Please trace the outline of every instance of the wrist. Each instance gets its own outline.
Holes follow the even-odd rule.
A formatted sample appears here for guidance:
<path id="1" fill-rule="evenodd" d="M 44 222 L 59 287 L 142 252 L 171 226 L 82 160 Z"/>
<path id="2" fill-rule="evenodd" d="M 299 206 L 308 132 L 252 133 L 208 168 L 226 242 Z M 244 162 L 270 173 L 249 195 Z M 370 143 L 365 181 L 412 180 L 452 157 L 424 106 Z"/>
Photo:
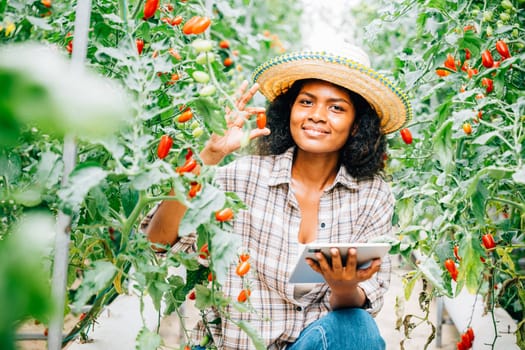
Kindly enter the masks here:
<path id="1" fill-rule="evenodd" d="M 223 153 L 217 150 L 213 150 L 207 143 L 205 146 L 199 154 L 200 158 L 205 165 L 216 165 L 220 163 L 225 156 Z"/>

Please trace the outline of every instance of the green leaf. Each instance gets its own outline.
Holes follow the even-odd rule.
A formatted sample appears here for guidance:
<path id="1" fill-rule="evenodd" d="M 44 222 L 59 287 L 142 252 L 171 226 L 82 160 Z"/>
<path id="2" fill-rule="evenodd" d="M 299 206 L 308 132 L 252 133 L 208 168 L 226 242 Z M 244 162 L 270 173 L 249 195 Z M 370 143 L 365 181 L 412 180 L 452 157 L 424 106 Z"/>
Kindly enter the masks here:
<path id="1" fill-rule="evenodd" d="M 484 185 L 478 181 L 475 193 L 471 196 L 472 211 L 479 224 L 483 225 L 485 220 L 485 203 L 488 196 L 488 191 Z"/>
<path id="2" fill-rule="evenodd" d="M 211 131 L 220 135 L 224 134 L 224 130 L 226 129 L 226 123 L 224 115 L 225 113 L 221 107 L 214 103 L 212 99 L 207 97 L 202 97 L 197 99 L 193 103 L 193 107 L 197 112 L 198 114 L 202 116 L 205 124 Z"/>
<path id="3" fill-rule="evenodd" d="M 481 248 L 479 240 L 475 238 L 471 233 L 467 233 L 464 238 L 460 241 L 459 250 L 459 255 L 461 256 L 461 260 L 459 268 L 458 281 L 458 287 L 456 292 L 460 292 L 463 282 L 469 292 L 473 294 L 477 293 L 484 266 L 480 259 L 481 253 Z"/>
<path id="4" fill-rule="evenodd" d="M 77 211 L 87 194 L 92 188 L 100 183 L 107 176 L 107 172 L 99 167 L 90 165 L 86 166 L 86 164 L 80 164 L 70 175 L 66 186 L 58 191 L 59 198 L 63 201 L 67 210 Z"/>
<path id="5" fill-rule="evenodd" d="M 106 261 L 95 261 L 91 270 L 85 271 L 84 277 L 80 286 L 75 295 L 75 300 L 73 304 L 73 309 L 79 312 L 81 307 L 85 305 L 90 297 L 108 286 L 113 279 L 117 271 L 115 266 L 111 263 Z"/>
<path id="6" fill-rule="evenodd" d="M 237 321 L 231 320 L 235 324 L 247 334 L 250 338 L 256 350 L 265 350 L 266 346 L 263 339 L 260 336 L 257 330 L 254 329 L 254 327 L 245 321 L 241 320 Z"/>
<path id="7" fill-rule="evenodd" d="M 446 290 L 444 286 L 445 285 L 444 281 L 442 277 L 442 270 L 435 260 L 429 257 L 421 256 L 421 262 L 418 266 L 419 269 L 427 279 L 441 294 L 445 295 L 450 296 L 450 291 Z"/>
<path id="8" fill-rule="evenodd" d="M 158 168 L 155 168 L 142 172 L 133 178 L 131 182 L 131 186 L 135 189 L 140 191 L 141 190 L 145 190 L 149 189 L 152 185 L 159 184 L 163 181 L 167 180 L 171 177 L 167 174 L 162 172 Z"/>
<path id="9" fill-rule="evenodd" d="M 137 338 L 136 350 L 155 350 L 159 348 L 161 344 L 162 339 L 160 335 L 144 327 L 139 332 Z"/>
<path id="10" fill-rule="evenodd" d="M 27 16 L 26 19 L 34 26 L 40 29 L 45 30 L 51 30 L 54 28 L 48 23 L 47 19 L 43 18 L 39 18 L 32 16 Z"/>
<path id="11" fill-rule="evenodd" d="M 452 140 L 452 129 L 453 123 L 450 119 L 449 121 L 445 122 L 436 133 L 433 139 L 433 146 L 434 154 L 440 163 L 442 167 L 446 172 L 450 172 L 452 169 L 454 164 L 453 161 L 454 152 Z"/>
<path id="12" fill-rule="evenodd" d="M 203 310 L 212 306 L 213 306 L 213 295 L 211 290 L 205 286 L 200 284 L 196 284 L 194 288 L 195 288 L 196 296 L 195 303 L 195 307 L 200 310 Z"/>
<path id="13" fill-rule="evenodd" d="M 235 260 L 241 244 L 241 239 L 239 235 L 231 233 L 218 229 L 213 229 L 211 235 L 211 239 L 213 252 L 212 257 L 213 267 L 217 281 L 222 284 L 226 281 L 227 273 L 231 265 Z"/>
<path id="14" fill-rule="evenodd" d="M 191 202 L 191 208 L 188 208 L 179 226 L 179 235 L 184 236 L 196 231 L 198 226 L 209 221 L 212 214 L 223 207 L 225 202 L 225 193 L 212 186 L 204 186 L 200 195 L 194 198 Z"/>
<path id="15" fill-rule="evenodd" d="M 516 170 L 512 176 L 512 178 L 515 182 L 523 184 L 525 184 L 525 166 L 522 166 L 522 167 Z"/>

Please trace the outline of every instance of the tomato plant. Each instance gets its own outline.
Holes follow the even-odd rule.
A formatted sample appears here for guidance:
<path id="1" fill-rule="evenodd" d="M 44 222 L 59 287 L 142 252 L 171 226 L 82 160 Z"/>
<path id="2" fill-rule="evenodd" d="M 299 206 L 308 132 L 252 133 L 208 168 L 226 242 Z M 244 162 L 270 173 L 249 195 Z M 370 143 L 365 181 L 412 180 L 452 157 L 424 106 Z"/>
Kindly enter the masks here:
<path id="1" fill-rule="evenodd" d="M 368 43 L 380 66 L 391 74 L 411 96 L 415 116 L 408 126 L 417 137 L 417 143 L 408 148 L 393 134 L 389 139 L 389 157 L 386 170 L 392 178 L 392 184 L 397 201 L 394 222 L 401 243 L 400 252 L 414 269 L 406 278 L 405 296 L 410 296 L 417 281 L 424 281 L 432 287 L 424 293 L 428 299 L 440 294 L 452 298 L 465 289 L 472 293 L 479 293 L 489 314 L 500 304 L 517 321 L 516 342 L 520 348 L 525 347 L 525 282 L 519 277 L 525 272 L 523 247 L 525 224 L 525 131 L 524 127 L 525 103 L 523 96 L 525 76 L 523 69 L 525 43 L 522 38 L 525 20 L 521 1 L 474 1 L 458 6 L 452 4 L 402 0 L 393 6 L 385 1 L 360 9 L 354 13 L 363 29 L 360 41 Z M 410 314 L 398 320 L 408 336 L 415 325 Z M 486 249 L 482 239 L 490 231 L 495 242 L 487 242 L 490 250 Z M 392 6 L 377 19 L 377 9 Z M 392 40 L 399 27 L 405 28 L 405 33 Z M 420 264 L 409 262 L 416 253 Z M 496 334 L 490 347 L 498 348 Z M 458 257 L 445 265 L 445 261 L 454 255 Z M 453 272 L 455 259 L 457 274 Z M 427 324 L 433 321 L 425 317 Z"/>
<path id="2" fill-rule="evenodd" d="M 11 325 L 33 316 L 46 323 L 51 313 L 48 277 L 50 272 L 36 268 L 28 257 L 26 264 L 15 263 L 11 254 L 22 255 L 5 237 L 19 235 L 15 228 L 34 209 L 44 210 L 53 219 L 61 213 L 72 219 L 68 228 L 70 244 L 66 300 L 62 303 L 73 313 L 86 307 L 86 316 L 66 334 L 64 346 L 82 333 L 86 336 L 107 303 L 125 291 L 128 281 L 152 297 L 159 310 L 162 301 L 172 313 L 187 297 L 196 297 L 196 304 L 204 310 L 213 307 L 225 318 L 229 317 L 226 306 L 236 302 L 236 296 L 224 296 L 220 291 L 237 255 L 240 243 L 229 222 L 218 222 L 213 214 L 226 207 L 233 213 L 244 207 L 240 201 L 218 189 L 213 182 L 213 168 L 195 171 L 201 160 L 187 149 L 200 150 L 211 133 L 225 131 L 224 109 L 236 107 L 233 100 L 236 87 L 249 76 L 253 68 L 275 54 L 298 44 L 299 4 L 285 3 L 275 6 L 269 1 L 258 1 L 248 7 L 238 0 L 198 2 L 172 2 L 153 0 L 133 2 L 103 0 L 92 3 L 86 47 L 72 48 L 81 31 L 75 27 L 76 3 L 63 1 L 5 2 L 0 6 L 0 56 L 18 52 L 15 43 L 32 42 L 53 49 L 55 61 L 46 59 L 38 49 L 0 62 L 1 79 L 24 82 L 16 72 L 27 72 L 28 82 L 35 83 L 42 98 L 28 97 L 25 89 L 2 90 L 0 97 L 2 105 L 0 139 L 0 271 L 3 276 L 18 276 L 40 287 L 16 290 L 21 299 L 35 301 L 33 310 L 11 310 L 9 305 L 0 304 Z M 177 198 L 189 207 L 181 226 L 181 236 L 197 232 L 198 247 L 207 241 L 221 253 L 213 256 L 213 283 L 207 284 L 208 269 L 198 264 L 199 254 L 167 251 L 165 258 L 159 258 L 141 231 L 140 221 L 159 200 Z M 74 136 L 75 152 L 73 168 L 69 177 L 64 176 L 64 135 Z M 98 77 L 89 79 L 69 74 L 71 60 L 84 52 L 86 70 Z M 159 340 L 160 334 L 144 329 L 137 338 L 137 348 L 146 348 L 147 339 Z M 186 269 L 188 278 L 173 278 L 166 273 L 174 265 Z M 287 31 L 274 38 L 261 35 L 265 30 L 277 32 L 283 18 L 287 20 Z M 19 101 L 31 101 L 32 119 L 20 114 Z M 14 329 L 6 333 L 0 329 L 0 344 L 12 343 Z M 203 307 L 199 298 L 212 292 L 219 297 Z M 239 69 L 228 69 L 222 62 L 230 55 Z M 19 63 L 23 69 L 7 67 L 5 62 Z M 9 277 L 8 285 L 24 285 Z M 103 84 L 93 83 L 100 77 L 108 78 Z M 184 112 L 183 105 L 191 108 L 192 116 Z M 249 333 L 257 345 L 257 334 Z M 46 256 L 43 260 L 49 262 L 54 258 Z"/>

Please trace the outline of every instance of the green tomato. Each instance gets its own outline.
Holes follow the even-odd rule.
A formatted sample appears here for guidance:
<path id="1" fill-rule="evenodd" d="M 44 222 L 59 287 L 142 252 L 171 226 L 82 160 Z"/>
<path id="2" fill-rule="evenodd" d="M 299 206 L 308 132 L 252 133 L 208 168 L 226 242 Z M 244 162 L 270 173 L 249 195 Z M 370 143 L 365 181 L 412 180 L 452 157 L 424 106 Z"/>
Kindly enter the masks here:
<path id="1" fill-rule="evenodd" d="M 194 80 L 200 83 L 208 83 L 210 79 L 210 77 L 208 73 L 201 71 L 197 71 L 193 72 L 192 76 Z"/>
<path id="2" fill-rule="evenodd" d="M 486 34 L 489 38 L 490 37 L 493 35 L 493 28 L 491 26 L 487 26 L 486 30 Z"/>
<path id="3" fill-rule="evenodd" d="M 194 130 L 195 129 L 200 126 L 200 125 L 198 121 L 195 120 L 191 123 L 190 128 L 190 129 Z"/>
<path id="4" fill-rule="evenodd" d="M 511 17 L 510 14 L 506 13 L 507 12 L 502 12 L 499 17 L 502 22 L 507 22 L 509 21 Z"/>
<path id="5" fill-rule="evenodd" d="M 501 6 L 505 9 L 511 10 L 514 9 L 513 4 L 508 0 L 504 0 L 501 2 Z"/>
<path id="6" fill-rule="evenodd" d="M 212 50 L 214 45 L 212 41 L 211 40 L 201 39 L 200 38 L 195 40 L 191 43 L 191 45 L 196 51 L 197 52 L 201 53 L 202 52 L 208 52 Z"/>
<path id="7" fill-rule="evenodd" d="M 202 65 L 206 64 L 207 62 L 211 63 L 215 61 L 215 55 L 211 52 L 202 52 L 196 57 L 195 62 Z"/>
<path id="8" fill-rule="evenodd" d="M 209 335 L 207 334 L 205 334 L 201 340 L 199 345 L 202 347 L 204 347 L 209 343 L 210 339 Z"/>
<path id="9" fill-rule="evenodd" d="M 216 87 L 213 85 L 210 84 L 205 86 L 199 91 L 199 95 L 202 96 L 210 96 L 216 93 Z"/>
<path id="10" fill-rule="evenodd" d="M 192 132 L 192 134 L 194 138 L 198 138 L 203 135 L 204 131 L 203 128 L 199 127 L 195 128 Z"/>
<path id="11" fill-rule="evenodd" d="M 492 11 L 485 11 L 483 14 L 483 21 L 487 22 L 492 20 L 493 19 L 493 15 Z"/>

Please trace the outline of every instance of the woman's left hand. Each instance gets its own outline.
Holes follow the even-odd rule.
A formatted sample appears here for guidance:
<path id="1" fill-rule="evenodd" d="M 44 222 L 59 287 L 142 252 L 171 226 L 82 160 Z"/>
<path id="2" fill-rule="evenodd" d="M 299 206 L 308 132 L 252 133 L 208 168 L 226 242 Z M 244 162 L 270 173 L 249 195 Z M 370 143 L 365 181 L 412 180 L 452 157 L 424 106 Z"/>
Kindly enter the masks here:
<path id="1" fill-rule="evenodd" d="M 357 269 L 357 252 L 355 248 L 350 248 L 347 255 L 346 265 L 343 265 L 339 249 L 335 248 L 330 249 L 331 255 L 331 265 L 327 258 L 321 253 L 316 253 L 317 262 L 312 259 L 307 259 L 308 264 L 317 272 L 323 275 L 324 278 L 330 287 L 333 293 L 344 293 L 345 290 L 355 288 L 359 282 L 365 281 L 371 278 L 375 273 L 379 271 L 381 264 L 381 259 L 374 259 L 369 267 L 364 269 Z"/>

